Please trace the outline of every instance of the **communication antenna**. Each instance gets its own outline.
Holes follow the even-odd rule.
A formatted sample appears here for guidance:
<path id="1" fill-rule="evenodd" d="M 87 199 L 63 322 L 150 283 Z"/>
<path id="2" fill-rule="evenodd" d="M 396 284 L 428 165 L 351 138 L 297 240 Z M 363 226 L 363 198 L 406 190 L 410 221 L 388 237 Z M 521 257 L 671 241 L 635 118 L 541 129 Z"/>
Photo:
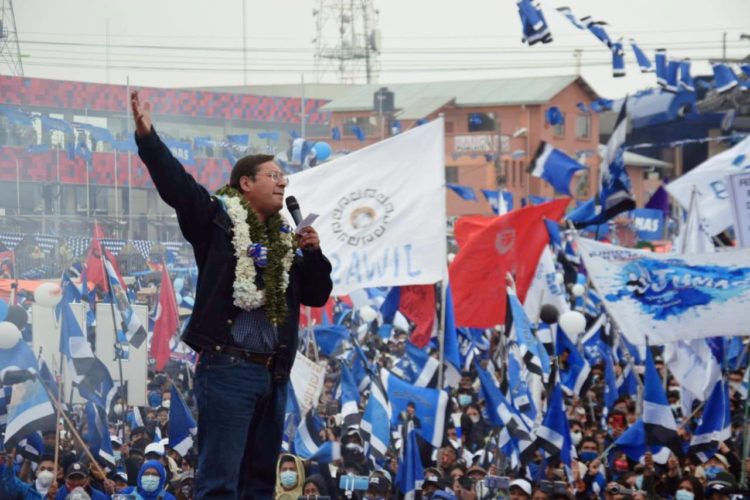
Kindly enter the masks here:
<path id="1" fill-rule="evenodd" d="M 24 75 L 13 5 L 12 0 L 0 0 L 0 68 L 7 66 L 11 75 L 16 76 L 22 76 Z M 0 69 L 0 74 L 4 72 Z"/>

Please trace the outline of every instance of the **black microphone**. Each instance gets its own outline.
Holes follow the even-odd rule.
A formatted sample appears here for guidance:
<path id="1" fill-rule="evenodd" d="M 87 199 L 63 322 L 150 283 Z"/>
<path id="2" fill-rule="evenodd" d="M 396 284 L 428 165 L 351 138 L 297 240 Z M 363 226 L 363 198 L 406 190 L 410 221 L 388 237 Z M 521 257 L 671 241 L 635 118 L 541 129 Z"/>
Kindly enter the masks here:
<path id="1" fill-rule="evenodd" d="M 301 213 L 299 204 L 294 196 L 288 196 L 285 201 L 286 201 L 286 206 L 292 217 L 295 225 L 299 225 L 303 218 Z"/>

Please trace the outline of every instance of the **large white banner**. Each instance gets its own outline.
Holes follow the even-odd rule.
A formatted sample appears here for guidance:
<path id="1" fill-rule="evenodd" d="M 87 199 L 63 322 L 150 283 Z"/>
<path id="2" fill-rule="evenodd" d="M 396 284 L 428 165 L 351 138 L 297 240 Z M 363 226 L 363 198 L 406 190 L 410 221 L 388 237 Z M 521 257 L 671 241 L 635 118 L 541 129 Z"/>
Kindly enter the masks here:
<path id="1" fill-rule="evenodd" d="M 729 199 L 728 176 L 738 173 L 750 171 L 750 136 L 730 149 L 712 157 L 700 165 L 675 180 L 666 186 L 667 190 L 686 210 L 689 206 L 694 185 L 701 193 L 699 205 L 707 230 L 713 235 L 718 234 L 732 224 L 732 214 Z"/>
<path id="2" fill-rule="evenodd" d="M 341 295 L 358 288 L 416 284 L 430 284 L 441 280 L 446 263 L 446 224 L 444 158 L 444 126 L 442 118 L 429 123 L 357 151 L 325 164 L 293 175 L 285 193 L 296 197 L 304 214 L 311 212 L 321 215 L 313 225 L 320 235 L 321 247 L 333 266 L 334 295 Z"/>
<path id="3" fill-rule="evenodd" d="M 301 416 L 304 416 L 312 408 L 316 406 L 324 387 L 326 369 L 325 365 L 316 363 L 299 352 L 297 352 L 290 376 L 291 385 L 295 393 Z"/>
<path id="4" fill-rule="evenodd" d="M 706 254 L 670 255 L 619 247 L 579 238 L 577 244 L 587 270 L 608 312 L 631 343 L 656 345 L 681 340 L 719 336 L 750 335 L 750 249 Z"/>

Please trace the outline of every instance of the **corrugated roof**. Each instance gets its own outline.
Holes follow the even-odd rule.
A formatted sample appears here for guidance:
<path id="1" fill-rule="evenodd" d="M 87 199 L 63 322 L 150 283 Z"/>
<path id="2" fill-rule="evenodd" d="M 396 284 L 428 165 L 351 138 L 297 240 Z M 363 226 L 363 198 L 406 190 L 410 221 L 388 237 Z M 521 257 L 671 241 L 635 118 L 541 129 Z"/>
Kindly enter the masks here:
<path id="1" fill-rule="evenodd" d="M 453 101 L 453 97 L 439 96 L 434 97 L 425 97 L 414 101 L 404 108 L 397 114 L 397 118 L 404 120 L 417 120 L 426 117 Z"/>
<path id="2" fill-rule="evenodd" d="M 369 110 L 373 110 L 373 95 L 380 88 L 385 86 L 395 94 L 395 109 L 405 110 L 428 98 L 453 98 L 457 106 L 463 107 L 497 105 L 541 104 L 548 101 L 565 88 L 580 78 L 574 75 L 566 76 L 534 77 L 507 79 L 440 82 L 381 84 L 364 85 L 351 90 L 343 96 L 335 99 L 321 108 L 321 111 L 339 112 Z M 595 93 L 582 78 L 582 83 L 595 98 Z"/>

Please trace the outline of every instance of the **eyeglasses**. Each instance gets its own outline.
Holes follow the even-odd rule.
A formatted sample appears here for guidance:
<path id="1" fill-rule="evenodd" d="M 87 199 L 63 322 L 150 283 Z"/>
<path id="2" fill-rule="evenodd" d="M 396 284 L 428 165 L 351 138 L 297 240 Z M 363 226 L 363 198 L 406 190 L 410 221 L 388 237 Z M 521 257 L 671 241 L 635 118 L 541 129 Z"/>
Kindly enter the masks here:
<path id="1" fill-rule="evenodd" d="M 261 174 L 271 178 L 275 183 L 283 182 L 285 185 L 289 185 L 289 177 L 277 171 L 273 171 L 271 172 L 258 172 L 258 174 Z"/>

